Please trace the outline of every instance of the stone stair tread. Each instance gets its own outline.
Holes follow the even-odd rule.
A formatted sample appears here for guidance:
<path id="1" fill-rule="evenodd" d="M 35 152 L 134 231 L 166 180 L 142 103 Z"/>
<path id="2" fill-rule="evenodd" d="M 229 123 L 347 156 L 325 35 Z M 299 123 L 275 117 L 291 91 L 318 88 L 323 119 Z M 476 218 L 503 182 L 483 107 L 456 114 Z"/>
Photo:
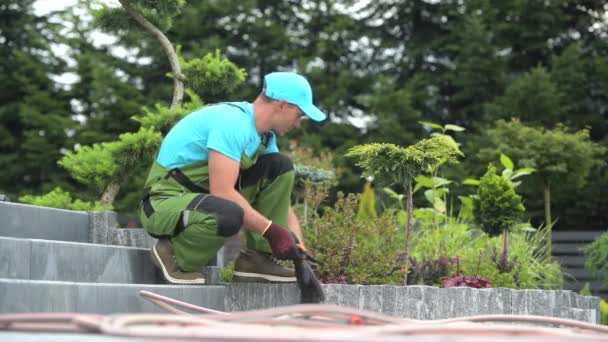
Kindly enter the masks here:
<path id="1" fill-rule="evenodd" d="M 224 310 L 224 295 L 225 287 L 220 285 L 191 286 L 185 285 L 137 284 L 97 283 L 59 281 L 10 279 L 0 278 L 0 309 L 0 313 L 47 312 L 73 312 L 110 314 L 115 313 L 168 312 L 138 295 L 140 290 L 145 290 L 197 305 L 217 310 Z"/>
<path id="2" fill-rule="evenodd" d="M 52 240 L 59 240 L 85 242 L 89 240 L 89 213 L 82 211 L 76 211 L 44 207 L 16 203 L 4 202 L 0 202 L 0 217 L 2 217 L 2 222 L 0 222 L 0 235 L 21 238 L 33 238 L 37 237 Z"/>
<path id="3" fill-rule="evenodd" d="M 60 281 L 67 281 L 107 283 L 163 284 L 164 280 L 150 259 L 149 249 L 144 248 L 86 243 L 22 238 L 0 237 L 0 277 L 6 278 Z M 219 280 L 219 267 L 207 267 L 202 270 L 210 284 L 217 284 Z"/>

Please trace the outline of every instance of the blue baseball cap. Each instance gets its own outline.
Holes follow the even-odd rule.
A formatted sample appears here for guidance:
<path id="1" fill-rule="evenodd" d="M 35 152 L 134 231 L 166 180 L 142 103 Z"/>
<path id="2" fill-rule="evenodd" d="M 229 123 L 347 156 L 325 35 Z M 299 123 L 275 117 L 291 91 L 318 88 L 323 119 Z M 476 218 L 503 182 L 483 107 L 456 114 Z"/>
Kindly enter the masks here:
<path id="1" fill-rule="evenodd" d="M 315 121 L 322 121 L 326 118 L 326 114 L 319 110 L 313 103 L 312 89 L 308 81 L 302 76 L 296 73 L 290 72 L 274 72 L 264 76 L 265 90 L 265 95 L 275 100 L 283 100 L 289 103 L 297 106 L 311 119 Z"/>

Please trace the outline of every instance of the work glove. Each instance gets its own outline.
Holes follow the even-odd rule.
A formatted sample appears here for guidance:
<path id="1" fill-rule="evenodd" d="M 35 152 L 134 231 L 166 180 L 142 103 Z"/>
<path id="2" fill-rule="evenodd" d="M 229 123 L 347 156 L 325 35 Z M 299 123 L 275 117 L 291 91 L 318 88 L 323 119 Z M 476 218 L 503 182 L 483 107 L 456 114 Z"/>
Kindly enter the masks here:
<path id="1" fill-rule="evenodd" d="M 298 238 L 294 233 L 290 231 L 292 235 L 292 237 L 301 254 L 303 254 L 304 258 L 309 264 L 314 273 L 314 274 L 316 278 L 320 278 L 319 265 L 320 265 L 319 261 L 312 257 L 308 252 L 303 243 L 300 242 Z"/>
<path id="2" fill-rule="evenodd" d="M 262 235 L 269 243 L 273 254 L 277 259 L 284 260 L 293 260 L 301 258 L 301 253 L 295 243 L 289 230 L 271 222 L 271 224 Z"/>

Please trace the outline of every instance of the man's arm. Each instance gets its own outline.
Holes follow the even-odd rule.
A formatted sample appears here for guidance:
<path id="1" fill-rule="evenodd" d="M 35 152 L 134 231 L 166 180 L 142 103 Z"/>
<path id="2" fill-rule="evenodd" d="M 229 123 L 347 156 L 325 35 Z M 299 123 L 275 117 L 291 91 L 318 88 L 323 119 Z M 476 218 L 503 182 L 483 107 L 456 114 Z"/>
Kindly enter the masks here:
<path id="1" fill-rule="evenodd" d="M 209 168 L 209 175 L 210 193 L 215 196 L 230 200 L 238 204 L 244 211 L 244 225 L 251 230 L 262 234 L 269 225 L 270 221 L 253 208 L 245 198 L 234 188 L 237 181 L 239 172 L 239 162 L 232 159 L 214 150 L 209 150 L 208 164 Z"/>

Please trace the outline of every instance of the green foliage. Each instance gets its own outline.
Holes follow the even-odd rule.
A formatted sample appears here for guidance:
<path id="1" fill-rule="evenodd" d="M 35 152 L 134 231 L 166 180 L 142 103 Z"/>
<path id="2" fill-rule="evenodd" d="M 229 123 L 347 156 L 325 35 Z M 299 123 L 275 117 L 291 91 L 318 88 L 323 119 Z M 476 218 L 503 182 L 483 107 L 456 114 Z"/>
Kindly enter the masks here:
<path id="1" fill-rule="evenodd" d="M 578 292 L 580 294 L 578 295 L 587 296 L 591 296 L 593 295 L 591 290 L 589 282 L 585 282 L 585 284 L 582 289 Z"/>
<path id="2" fill-rule="evenodd" d="M 296 141 L 289 141 L 290 148 L 284 153 L 297 165 L 305 165 L 309 167 L 326 170 L 335 170 L 334 162 L 335 156 L 333 152 L 322 152 L 317 155 L 311 147 L 300 146 Z M 337 170 L 335 173 L 339 173 Z"/>
<path id="3" fill-rule="evenodd" d="M 420 172 L 445 160 L 452 162 L 457 162 L 456 156 L 462 156 L 462 153 L 452 139 L 444 135 L 441 135 L 422 140 L 415 144 L 404 148 L 391 144 L 375 143 L 355 146 L 349 150 L 346 156 L 358 159 L 357 165 L 363 168 L 366 173 L 375 177 L 380 183 L 393 184 L 397 183 L 404 184 L 407 180 L 411 180 Z"/>
<path id="4" fill-rule="evenodd" d="M 521 201 L 521 197 L 515 193 L 514 189 L 508 181 L 496 174 L 496 170 L 494 166 L 490 164 L 487 171 L 480 180 L 476 198 L 474 201 L 474 210 L 475 220 L 488 235 L 492 237 L 501 234 L 504 230 L 508 229 L 521 219 L 525 209 Z"/>
<path id="5" fill-rule="evenodd" d="M 312 191 L 306 194 L 310 199 L 311 208 L 307 222 L 303 227 L 305 238 L 312 253 L 319 261 L 321 278 L 325 281 L 332 282 L 344 279 L 350 283 L 367 284 L 398 284 L 401 277 L 401 265 L 398 261 L 398 255 L 404 243 L 403 234 L 398 232 L 397 224 L 390 214 L 386 213 L 376 218 L 368 220 L 357 220 L 357 209 L 359 205 L 359 199 L 355 194 L 344 195 L 340 193 L 334 207 L 324 208 L 323 213 L 319 214 L 318 205 L 319 201 L 314 198 L 325 197 Z"/>
<path id="6" fill-rule="evenodd" d="M 116 173 L 117 165 L 113 162 L 112 155 L 110 151 L 105 143 L 89 146 L 85 146 L 79 149 L 75 152 L 68 152 L 58 163 L 69 171 L 73 178 L 82 183 L 95 185 L 98 189 L 102 189 L 110 178 Z"/>
<path id="7" fill-rule="evenodd" d="M 71 194 L 58 187 L 52 191 L 42 196 L 25 195 L 19 198 L 19 202 L 39 206 L 47 207 L 83 211 L 109 211 L 113 208 L 103 205 L 98 201 L 92 202 L 88 202 L 72 198 Z"/>
<path id="8" fill-rule="evenodd" d="M 50 17 L 36 15 L 33 6 L 34 0 L 6 0 L 0 7 L 0 55 L 0 152 L 0 167 L 2 171 L 0 178 L 0 192 L 16 198 L 21 194 L 34 193 L 51 189 L 56 186 L 68 184 L 69 177 L 66 172 L 56 165 L 56 160 L 60 158 L 62 149 L 69 148 L 72 142 L 68 133 L 76 127 L 76 123 L 71 119 L 70 104 L 65 89 L 57 85 L 52 77 L 68 71 L 65 60 L 50 52 L 54 42 L 61 40 L 60 28 Z"/>
<path id="9" fill-rule="evenodd" d="M 139 131 L 132 133 L 127 133 L 120 135 L 118 141 L 105 143 L 112 156 L 112 160 L 118 167 L 113 177 L 123 178 L 138 166 L 142 164 L 150 164 L 156 152 L 160 146 L 162 139 L 161 135 L 152 129 L 141 128 Z"/>
<path id="10" fill-rule="evenodd" d="M 607 325 L 608 325 L 608 302 L 602 299 L 600 302 L 599 308 L 600 312 L 600 324 Z"/>
<path id="11" fill-rule="evenodd" d="M 557 121 L 556 119 L 560 118 L 564 110 L 560 103 L 561 95 L 557 87 L 552 81 L 549 72 L 543 67 L 537 67 L 518 78 L 508 86 L 504 96 L 496 100 L 494 104 L 488 106 L 488 110 L 507 117 L 520 117 L 522 121 L 537 124 L 544 124 L 548 125 Z"/>
<path id="12" fill-rule="evenodd" d="M 149 163 L 153 155 L 160 145 L 162 139 L 159 133 L 150 128 L 143 128 L 135 133 L 127 133 L 120 135 L 118 141 L 102 143 L 83 147 L 75 152 L 68 152 L 65 156 L 59 163 L 68 170 L 75 179 L 85 184 L 94 184 L 101 189 L 105 187 L 110 181 L 122 178 L 142 163 Z"/>
<path id="13" fill-rule="evenodd" d="M 186 3 L 186 0 L 159 0 L 155 1 L 143 0 L 125 0 L 126 3 L 164 32 L 173 25 L 173 17 L 179 14 Z M 133 24 L 125 13 L 123 8 L 108 7 L 104 3 L 99 2 L 103 7 L 92 11 L 98 25 L 106 29 L 114 29 L 118 28 L 125 29 L 132 28 Z"/>
<path id="14" fill-rule="evenodd" d="M 467 250 L 473 243 L 475 235 L 469 229 L 467 225 L 453 222 L 443 225 L 435 229 L 432 221 L 422 216 L 420 210 L 416 210 L 414 214 L 420 229 L 417 229 L 412 241 L 412 254 L 411 256 L 419 260 L 428 260 L 437 259 L 442 256 L 455 257 L 459 255 L 463 250 Z"/>
<path id="15" fill-rule="evenodd" d="M 247 73 L 244 69 L 238 67 L 228 59 L 223 57 L 219 49 L 212 53 L 208 53 L 202 58 L 197 58 L 186 61 L 181 56 L 179 57 L 183 72 L 187 79 L 187 84 L 195 93 L 204 98 L 209 96 L 214 97 L 231 93 L 245 80 Z M 180 54 L 181 49 L 178 45 L 177 53 Z"/>
<path id="16" fill-rule="evenodd" d="M 498 250 L 502 249 L 503 241 L 502 237 L 489 237 L 484 234 L 478 236 L 469 246 L 460 253 L 461 259 L 461 269 L 464 274 L 476 274 L 491 281 L 494 287 L 503 287 L 521 289 L 539 288 L 546 289 L 560 289 L 564 283 L 560 265 L 552 260 L 544 242 L 548 228 L 543 228 L 534 233 L 514 232 L 509 234 L 509 258 L 516 261 L 509 272 L 503 272 L 497 268 Z"/>
<path id="17" fill-rule="evenodd" d="M 376 205 L 375 194 L 374 189 L 370 181 L 365 183 L 364 189 L 361 195 L 360 200 L 359 207 L 357 211 L 357 220 L 372 220 L 377 218 Z"/>
<path id="18" fill-rule="evenodd" d="M 506 155 L 504 153 L 500 153 L 500 162 L 504 168 L 500 176 L 511 183 L 513 187 L 518 187 L 521 183 L 521 181 L 516 180 L 523 176 L 529 175 L 535 172 L 537 170 L 533 168 L 523 168 L 515 169 L 515 165 L 513 161 Z M 470 178 L 468 178 L 463 181 L 463 184 L 468 185 L 472 185 L 476 186 L 479 185 L 479 180 Z"/>
<path id="19" fill-rule="evenodd" d="M 491 237 L 475 229 L 471 229 L 468 225 L 456 222 L 454 218 L 436 228 L 434 222 L 434 215 L 431 215 L 428 208 L 421 208 L 414 211 L 417 228 L 412 243 L 411 257 L 419 264 L 427 263 L 425 274 L 444 274 L 449 276 L 454 275 L 457 269 L 457 263 L 453 260 L 457 258 L 461 273 L 467 275 L 478 275 L 491 281 L 494 287 L 504 287 L 521 289 L 530 288 L 538 288 L 557 289 L 562 287 L 562 273 L 559 265 L 553 261 L 545 246 L 544 242 L 550 230 L 546 228 L 530 231 L 526 229 L 514 229 L 509 235 L 510 244 L 509 249 L 509 258 L 516 261 L 509 272 L 502 272 L 498 270 L 497 265 L 498 251 L 502 249 L 503 242 L 501 237 Z M 429 279 L 417 277 L 412 267 L 412 284 L 438 285 L 437 277 L 432 278 L 434 282 L 424 282 Z"/>
<path id="20" fill-rule="evenodd" d="M 589 131 L 585 129 L 570 133 L 567 127 L 559 125 L 552 129 L 537 128 L 525 125 L 518 120 L 507 121 L 499 120 L 494 127 L 487 131 L 488 145 L 480 150 L 482 160 L 494 160 L 501 153 L 507 155 L 517 162 L 520 166 L 538 170 L 530 177 L 543 183 L 550 184 L 570 184 L 580 187 L 585 184 L 585 180 L 592 166 L 602 162 L 594 160 L 594 156 L 602 152 L 603 148 L 590 140 Z"/>
<path id="21" fill-rule="evenodd" d="M 221 269 L 220 274 L 220 278 L 222 282 L 232 282 L 234 275 L 234 265 L 235 265 L 234 261 L 231 261 Z"/>
<path id="22" fill-rule="evenodd" d="M 585 257 L 585 268 L 589 270 L 592 274 L 603 277 L 608 286 L 608 231 L 599 236 L 590 244 L 584 247 L 583 250 Z"/>
<path id="23" fill-rule="evenodd" d="M 186 88 L 186 93 L 189 97 L 191 101 L 185 102 L 172 110 L 167 105 L 159 103 L 155 104 L 154 108 L 150 109 L 146 107 L 143 108 L 143 114 L 131 116 L 133 120 L 140 123 L 142 128 L 147 128 L 166 133 L 170 130 L 170 128 L 182 118 L 193 111 L 203 106 L 203 101 L 192 91 Z"/>

